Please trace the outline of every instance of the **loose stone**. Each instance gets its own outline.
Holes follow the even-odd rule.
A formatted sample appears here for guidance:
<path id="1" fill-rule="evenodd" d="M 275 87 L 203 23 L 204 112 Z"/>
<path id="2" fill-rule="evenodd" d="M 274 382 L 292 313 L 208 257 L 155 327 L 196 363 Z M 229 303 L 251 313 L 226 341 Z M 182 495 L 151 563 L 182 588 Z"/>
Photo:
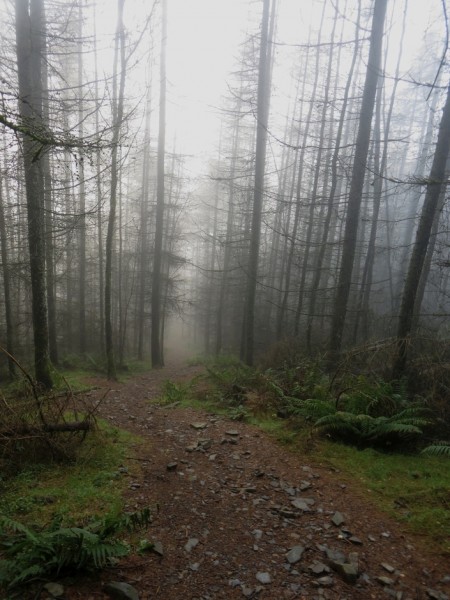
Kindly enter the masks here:
<path id="1" fill-rule="evenodd" d="M 331 520 L 334 525 L 338 527 L 344 524 L 345 520 L 342 514 L 338 511 L 336 511 L 333 516 Z"/>
<path id="2" fill-rule="evenodd" d="M 189 552 L 198 545 L 199 541 L 197 538 L 190 538 L 184 547 L 187 552 Z"/>
<path id="3" fill-rule="evenodd" d="M 260 583 L 264 584 L 268 584 L 272 582 L 271 577 L 269 573 L 267 572 L 259 572 L 256 574 L 256 578 Z"/>
<path id="4" fill-rule="evenodd" d="M 105 585 L 104 590 L 108 596 L 114 600 L 139 600 L 139 598 L 137 590 L 129 584 L 121 582 L 111 582 Z"/>
<path id="5" fill-rule="evenodd" d="M 384 576 L 380 576 L 376 577 L 376 580 L 383 585 L 388 586 L 392 585 L 394 584 L 394 580 L 391 578 Z"/>
<path id="6" fill-rule="evenodd" d="M 44 589 L 51 594 L 52 597 L 57 598 L 62 597 L 64 594 L 64 587 L 58 583 L 52 582 L 50 582 L 44 585 Z"/>
<path id="7" fill-rule="evenodd" d="M 291 564 L 296 564 L 301 558 L 305 550 L 304 546 L 298 545 L 292 548 L 286 555 L 287 561 Z"/>

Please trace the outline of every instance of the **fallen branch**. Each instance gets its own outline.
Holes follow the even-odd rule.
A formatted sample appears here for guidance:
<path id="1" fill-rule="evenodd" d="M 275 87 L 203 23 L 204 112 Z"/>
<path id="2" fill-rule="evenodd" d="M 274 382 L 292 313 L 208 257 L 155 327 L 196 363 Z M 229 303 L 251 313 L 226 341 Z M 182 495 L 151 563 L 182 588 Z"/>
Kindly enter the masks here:
<path id="1" fill-rule="evenodd" d="M 84 421 L 51 424 L 47 424 L 40 426 L 27 426 L 27 425 L 16 427 L 6 430 L 0 431 L 0 437 L 14 437 L 18 435 L 29 435 L 40 436 L 49 433 L 74 432 L 79 431 L 89 431 L 94 427 L 89 419 Z"/>

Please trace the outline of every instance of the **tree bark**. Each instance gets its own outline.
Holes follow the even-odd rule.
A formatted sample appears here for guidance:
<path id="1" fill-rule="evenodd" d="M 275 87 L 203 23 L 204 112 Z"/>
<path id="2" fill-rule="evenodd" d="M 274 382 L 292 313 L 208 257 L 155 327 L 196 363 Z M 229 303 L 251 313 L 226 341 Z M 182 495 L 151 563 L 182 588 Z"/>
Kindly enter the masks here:
<path id="1" fill-rule="evenodd" d="M 123 119 L 123 109 L 126 68 L 125 53 L 125 46 L 123 18 L 124 0 L 118 0 L 118 15 L 116 35 L 113 82 L 113 128 L 111 162 L 111 179 L 110 206 L 105 251 L 105 347 L 107 362 L 107 374 L 109 379 L 116 379 L 112 319 L 112 264 L 117 202 L 118 168 L 118 149 L 120 132 Z M 117 89 L 117 75 L 120 51 L 120 78 L 119 89 Z"/>
<path id="2" fill-rule="evenodd" d="M 254 331 L 256 291 L 258 272 L 258 262 L 260 246 L 261 228 L 261 222 L 264 188 L 264 178 L 268 121 L 269 91 L 268 33 L 270 0 L 263 0 L 263 14 L 262 18 L 258 76 L 257 107 L 257 122 L 255 170 L 250 247 L 247 277 L 247 288 L 244 324 L 244 355 L 246 364 L 252 365 L 254 361 Z"/>
<path id="3" fill-rule="evenodd" d="M 12 312 L 11 291 L 9 265 L 9 258 L 7 238 L 7 232 L 3 197 L 2 180 L 0 179 L 0 245 L 2 268 L 6 328 L 6 349 L 9 354 L 13 356 L 15 351 L 14 329 Z M 15 378 L 15 364 L 11 357 L 7 356 L 9 377 L 11 381 Z"/>
<path id="4" fill-rule="evenodd" d="M 45 261 L 44 200 L 44 188 L 41 158 L 42 147 L 25 133 L 22 139 L 28 221 L 28 236 L 32 297 L 32 316 L 34 340 L 34 359 L 36 380 L 46 389 L 52 388 L 53 384 L 50 368 L 46 294 Z M 30 6 L 28 0 L 15 0 L 17 58 L 19 84 L 19 112 L 24 126 L 32 131 L 35 126 L 43 125 L 42 112 L 42 56 L 43 46 L 42 37 L 44 29 L 43 6 L 42 0 L 31 0 Z"/>
<path id="5" fill-rule="evenodd" d="M 408 338 L 412 331 L 414 315 L 414 309 L 421 277 L 430 240 L 430 236 L 438 207 L 441 190 L 444 184 L 447 159 L 450 148 L 450 84 L 440 124 L 434 156 L 421 215 L 416 235 L 415 243 L 410 260 L 402 298 L 397 334 L 397 354 L 393 369 L 393 378 L 399 378 L 405 373 L 407 363 Z"/>
<path id="6" fill-rule="evenodd" d="M 370 41 L 370 48 L 357 135 L 347 211 L 340 271 L 335 300 L 335 308 L 333 314 L 329 347 L 329 357 L 330 367 L 335 364 L 341 351 L 343 334 L 348 301 L 350 290 L 357 239 L 358 225 L 370 138 L 371 124 L 373 115 L 376 91 L 381 62 L 382 41 L 387 0 L 375 0 Z"/>
<path id="7" fill-rule="evenodd" d="M 157 168 L 157 191 L 153 272 L 151 302 L 151 359 L 153 367 L 163 367 L 161 341 L 161 295 L 162 290 L 161 275 L 163 240 L 164 212 L 165 177 L 165 124 L 166 102 L 166 53 L 167 31 L 167 0 L 162 0 L 162 21 L 160 67 L 160 92 L 158 145 Z"/>

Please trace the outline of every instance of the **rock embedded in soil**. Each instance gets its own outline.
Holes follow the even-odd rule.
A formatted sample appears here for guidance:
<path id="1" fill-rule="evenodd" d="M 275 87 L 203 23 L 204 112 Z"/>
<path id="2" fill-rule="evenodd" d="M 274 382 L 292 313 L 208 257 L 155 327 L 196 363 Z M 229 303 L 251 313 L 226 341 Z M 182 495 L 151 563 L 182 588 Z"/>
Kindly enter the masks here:
<path id="1" fill-rule="evenodd" d="M 260 583 L 265 584 L 267 584 L 271 583 L 272 580 L 270 574 L 267 572 L 259 572 L 256 574 L 256 578 Z"/>
<path id="2" fill-rule="evenodd" d="M 433 589 L 429 588 L 425 590 L 427 595 L 431 600 L 448 600 L 448 595 L 444 593 Z"/>
<path id="3" fill-rule="evenodd" d="M 338 511 L 336 511 L 333 516 L 331 520 L 333 524 L 337 527 L 339 527 L 346 522 L 342 514 Z"/>
<path id="4" fill-rule="evenodd" d="M 199 541 L 198 538 L 190 538 L 184 547 L 187 552 L 189 552 L 198 545 Z"/>
<path id="5" fill-rule="evenodd" d="M 178 463 L 176 462 L 172 462 L 168 464 L 167 463 L 166 470 L 170 472 L 176 471 L 177 467 L 178 467 Z"/>
<path id="6" fill-rule="evenodd" d="M 309 512 L 311 511 L 310 507 L 303 499 L 297 498 L 293 500 L 292 499 L 291 504 L 296 508 L 304 512 Z"/>
<path id="7" fill-rule="evenodd" d="M 43 586 L 46 591 L 54 598 L 59 598 L 63 596 L 64 594 L 64 588 L 61 584 L 53 582 L 49 582 Z"/>
<path id="8" fill-rule="evenodd" d="M 385 576 L 380 576 L 376 577 L 376 579 L 379 583 L 385 586 L 390 586 L 394 584 L 395 583 L 393 579 Z"/>
<path id="9" fill-rule="evenodd" d="M 291 564 L 295 564 L 300 561 L 305 550 L 304 546 L 298 545 L 291 548 L 291 549 L 286 555 L 287 561 Z"/>
<path id="10" fill-rule="evenodd" d="M 104 590 L 107 595 L 113 600 L 139 600 L 139 596 L 137 590 L 132 586 L 126 583 L 122 582 L 110 582 L 104 586 Z"/>
<path id="11" fill-rule="evenodd" d="M 190 424 L 191 428 L 192 428 L 196 430 L 202 430 L 206 428 L 207 427 L 207 423 L 205 422 L 195 422 Z"/>
<path id="12" fill-rule="evenodd" d="M 334 585 L 334 581 L 332 577 L 330 576 L 323 576 L 316 580 L 316 585 L 323 587 L 331 587 Z"/>
<path id="13" fill-rule="evenodd" d="M 156 541 L 155 543 L 154 541 L 152 548 L 151 547 L 152 552 L 162 557 L 164 556 L 163 546 L 161 542 L 160 541 Z"/>
<path id="14" fill-rule="evenodd" d="M 315 575 L 321 575 L 324 573 L 328 573 L 330 572 L 330 568 L 326 565 L 324 563 L 318 562 L 314 563 L 308 567 L 311 572 Z"/>

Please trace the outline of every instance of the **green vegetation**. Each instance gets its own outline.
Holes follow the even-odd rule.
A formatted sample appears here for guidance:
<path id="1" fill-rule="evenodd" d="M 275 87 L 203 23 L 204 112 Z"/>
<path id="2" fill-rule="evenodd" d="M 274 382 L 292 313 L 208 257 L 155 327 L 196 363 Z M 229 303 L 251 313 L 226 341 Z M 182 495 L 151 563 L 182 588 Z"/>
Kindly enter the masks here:
<path id="1" fill-rule="evenodd" d="M 434 444 L 417 453 L 425 445 L 423 431 L 427 431 L 435 415 L 418 396 L 411 399 L 404 382 L 386 382 L 379 378 L 346 373 L 332 380 L 316 361 L 299 360 L 295 366 L 284 362 L 280 368 L 251 369 L 235 361 L 228 360 L 224 363 L 215 364 L 207 363 L 205 378 L 194 383 L 189 389 L 189 394 L 183 399 L 179 389 L 179 402 L 228 415 L 232 419 L 238 417 L 258 426 L 294 451 L 308 454 L 310 460 L 331 466 L 341 472 L 340 477 L 354 484 L 377 505 L 403 523 L 411 531 L 433 544 L 435 549 L 450 553 L 450 472 L 448 468 L 449 444 L 444 442 Z"/>
<path id="2" fill-rule="evenodd" d="M 54 520 L 67 527 L 88 521 L 92 514 L 119 514 L 122 508 L 121 494 L 127 480 L 128 468 L 124 466 L 125 459 L 135 439 L 126 432 L 114 429 L 102 423 L 99 431 L 91 433 L 79 448 L 76 459 L 71 462 L 55 462 L 30 464 L 16 475 L 0 481 L 0 513 L 14 520 L 20 520 L 28 526 L 49 526 Z"/>
<path id="3" fill-rule="evenodd" d="M 448 467 L 448 459 L 444 458 L 391 453 L 387 454 L 371 449 L 361 451 L 345 445 L 321 441 L 315 448 L 314 458 L 340 470 L 343 477 L 353 484 L 357 484 L 381 508 L 406 525 L 409 530 L 421 536 L 437 549 L 450 553 L 450 471 Z"/>
<path id="4" fill-rule="evenodd" d="M 43 577 L 82 570 L 91 570 L 103 567 L 113 558 L 117 558 L 128 553 L 130 546 L 116 536 L 124 529 L 132 530 L 150 521 L 150 513 L 147 509 L 141 513 L 124 515 L 122 494 L 131 474 L 125 458 L 133 452 L 133 446 L 139 441 L 129 433 L 111 427 L 101 421 L 97 430 L 91 432 L 77 450 L 74 460 L 30 462 L 19 473 L 0 480 L 0 585 L 10 589 Z"/>
<path id="5" fill-rule="evenodd" d="M 121 516 L 116 515 L 94 520 L 84 527 L 61 527 L 55 524 L 42 531 L 32 531 L 21 523 L 5 517 L 0 517 L 0 545 L 4 550 L 4 558 L 0 560 L 0 584 L 10 589 L 39 578 L 86 570 L 90 571 L 100 569 L 108 564 L 111 560 L 128 554 L 129 548 L 126 543 L 116 538 L 117 534 L 126 529 L 130 531 L 148 525 L 151 519 L 149 508 L 142 511 Z"/>

